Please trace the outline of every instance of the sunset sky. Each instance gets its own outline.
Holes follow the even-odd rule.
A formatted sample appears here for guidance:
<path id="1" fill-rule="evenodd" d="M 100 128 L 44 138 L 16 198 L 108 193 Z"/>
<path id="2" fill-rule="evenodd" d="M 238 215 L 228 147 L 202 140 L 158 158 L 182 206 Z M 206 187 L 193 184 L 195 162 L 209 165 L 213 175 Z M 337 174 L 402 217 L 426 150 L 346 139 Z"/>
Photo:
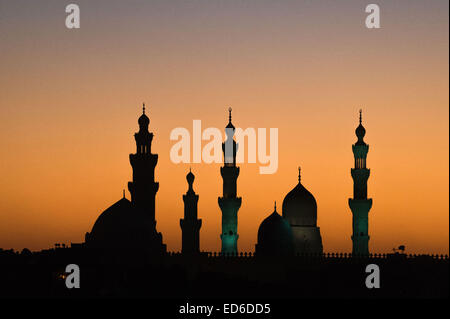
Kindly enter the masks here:
<path id="1" fill-rule="evenodd" d="M 259 164 L 241 164 L 237 195 L 242 197 L 238 230 L 240 251 L 253 251 L 259 225 L 273 210 L 273 201 L 281 204 L 284 197 L 297 183 L 297 167 L 302 166 L 302 184 L 317 198 L 318 220 L 325 252 L 351 252 L 352 215 L 347 203 L 354 190 L 350 170 L 354 163 L 351 145 L 356 142 L 355 129 L 358 124 L 358 109 L 363 108 L 363 123 L 367 131 L 365 140 L 370 146 L 367 163 L 372 172 L 368 182 L 368 195 L 374 200 L 369 216 L 370 252 L 391 252 L 394 247 L 405 244 L 407 253 L 449 253 L 449 21 L 447 0 L 357 1 L 259 0 L 59 1 L 0 0 L 0 248 L 41 250 L 57 243 L 82 242 L 101 212 L 120 199 L 132 176 L 128 155 L 136 151 L 133 135 L 137 130 L 142 103 L 146 101 L 151 130 L 155 135 L 151 150 L 160 155 L 155 178 L 160 184 L 156 199 L 157 227 L 170 251 L 181 250 L 181 232 L 178 220 L 184 216 L 182 196 L 187 190 L 186 175 L 191 165 L 195 178 L 194 189 L 199 195 L 199 218 L 204 219 L 201 231 L 201 250 L 220 251 L 221 212 L 217 200 L 223 190 L 218 164 L 173 164 L 168 154 L 174 142 L 169 139 L 172 128 L 183 127 L 192 132 L 193 120 L 202 120 L 202 127 L 225 128 L 229 106 L 233 107 L 233 122 L 236 127 L 279 128 L 279 167 L 274 175 L 259 175 Z M 365 6 L 374 1 L 381 8 L 381 29 L 366 29 Z M 66 29 L 65 5 L 76 2 L 81 8 L 81 29 Z"/>

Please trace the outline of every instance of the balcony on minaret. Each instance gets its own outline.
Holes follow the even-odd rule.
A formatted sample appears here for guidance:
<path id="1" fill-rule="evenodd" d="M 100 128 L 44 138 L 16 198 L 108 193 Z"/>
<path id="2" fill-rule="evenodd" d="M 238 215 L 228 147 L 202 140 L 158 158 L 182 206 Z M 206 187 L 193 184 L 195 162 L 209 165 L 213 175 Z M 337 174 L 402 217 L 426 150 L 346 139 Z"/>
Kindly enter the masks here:
<path id="1" fill-rule="evenodd" d="M 364 143 L 359 145 L 357 144 L 352 145 L 352 150 L 354 155 L 355 161 L 355 169 L 365 169 L 366 167 L 366 160 L 369 149 L 369 145 L 368 145 Z"/>
<path id="2" fill-rule="evenodd" d="M 136 149 L 136 153 L 139 154 L 151 154 L 151 145 L 153 137 L 153 133 L 151 133 L 147 131 L 140 131 L 137 133 L 135 133 Z"/>
<path id="3" fill-rule="evenodd" d="M 355 169 L 366 169 L 366 159 L 364 158 L 355 158 Z"/>
<path id="4" fill-rule="evenodd" d="M 224 166 L 227 167 L 235 167 L 236 165 L 236 156 L 238 148 L 238 144 L 234 141 L 232 137 L 228 136 L 227 140 L 223 143 L 222 144 L 222 148 L 224 156 Z"/>

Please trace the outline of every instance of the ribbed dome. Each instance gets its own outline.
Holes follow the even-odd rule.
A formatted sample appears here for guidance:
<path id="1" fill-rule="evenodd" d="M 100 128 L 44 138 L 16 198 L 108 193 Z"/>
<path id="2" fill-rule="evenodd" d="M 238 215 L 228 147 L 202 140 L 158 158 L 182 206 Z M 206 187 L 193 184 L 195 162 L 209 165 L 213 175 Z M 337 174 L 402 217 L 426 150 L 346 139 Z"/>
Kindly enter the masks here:
<path id="1" fill-rule="evenodd" d="M 317 222 L 317 204 L 315 199 L 313 195 L 303 186 L 299 179 L 299 182 L 296 187 L 289 192 L 286 196 L 283 201 L 282 210 L 282 214 L 284 218 L 288 221 L 291 226 L 316 226 Z"/>
<path id="2" fill-rule="evenodd" d="M 262 222 L 258 231 L 258 235 L 257 254 L 266 255 L 285 255 L 293 253 L 293 237 L 291 228 L 288 222 L 281 216 L 277 213 L 275 208 L 275 211 Z"/>
<path id="3" fill-rule="evenodd" d="M 149 236 L 152 226 L 149 218 L 142 213 L 134 209 L 130 201 L 125 198 L 124 197 L 107 209 L 99 216 L 94 225 L 91 232 L 88 236 L 87 241 L 94 246 L 101 247 L 133 246 L 142 241 L 145 241 L 145 238 Z"/>

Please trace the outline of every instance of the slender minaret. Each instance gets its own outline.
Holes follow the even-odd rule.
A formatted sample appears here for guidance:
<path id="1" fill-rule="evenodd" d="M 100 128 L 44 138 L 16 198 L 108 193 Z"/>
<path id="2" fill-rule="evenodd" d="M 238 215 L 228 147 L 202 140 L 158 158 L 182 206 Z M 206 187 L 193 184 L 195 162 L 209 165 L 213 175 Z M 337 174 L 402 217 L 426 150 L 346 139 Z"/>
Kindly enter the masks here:
<path id="1" fill-rule="evenodd" d="M 237 216 L 238 211 L 241 205 L 241 197 L 237 197 L 237 179 L 239 175 L 239 167 L 236 166 L 236 155 L 238 148 L 238 144 L 233 140 L 235 129 L 231 121 L 231 108 L 229 108 L 229 122 L 225 130 L 227 138 L 222 147 L 224 154 L 224 166 L 220 168 L 221 175 L 223 179 L 223 196 L 218 198 L 219 206 L 222 212 L 222 232 L 220 236 L 222 241 L 222 253 L 229 254 L 237 254 L 237 241 L 239 237 L 237 230 L 238 223 Z"/>
<path id="2" fill-rule="evenodd" d="M 180 219 L 180 226 L 182 230 L 182 254 L 197 254 L 200 252 L 199 247 L 199 232 L 202 224 L 202 220 L 197 218 L 198 216 L 197 211 L 197 205 L 199 197 L 193 189 L 193 184 L 195 177 L 193 173 L 190 170 L 186 177 L 187 181 L 189 185 L 188 191 L 183 195 L 184 209 L 184 219 Z"/>
<path id="3" fill-rule="evenodd" d="M 365 129 L 362 125 L 362 109 L 360 111 L 359 125 L 356 130 L 357 142 L 352 147 L 355 160 L 355 167 L 351 169 L 351 173 L 354 183 L 353 199 L 349 199 L 349 205 L 353 215 L 353 235 L 352 233 L 353 248 L 352 252 L 356 255 L 368 255 L 369 253 L 368 243 L 370 238 L 368 234 L 368 214 L 372 205 L 372 199 L 367 199 L 367 182 L 371 170 L 366 168 L 366 157 L 370 146 L 366 144 L 363 139 L 366 133 Z"/>
<path id="4" fill-rule="evenodd" d="M 143 104 L 143 113 L 138 120 L 139 128 L 139 132 L 134 134 L 136 145 L 136 154 L 129 154 L 130 163 L 133 170 L 133 180 L 127 184 L 131 195 L 131 202 L 134 208 L 140 213 L 145 214 L 148 218 L 149 235 L 151 238 L 147 245 L 154 250 L 165 250 L 165 245 L 162 244 L 162 235 L 156 231 L 155 206 L 155 200 L 156 194 L 159 188 L 159 183 L 155 181 L 154 173 L 158 158 L 158 154 L 151 154 L 151 145 L 153 137 L 153 133 L 149 132 L 148 128 L 150 121 L 145 112 L 145 104 Z"/>

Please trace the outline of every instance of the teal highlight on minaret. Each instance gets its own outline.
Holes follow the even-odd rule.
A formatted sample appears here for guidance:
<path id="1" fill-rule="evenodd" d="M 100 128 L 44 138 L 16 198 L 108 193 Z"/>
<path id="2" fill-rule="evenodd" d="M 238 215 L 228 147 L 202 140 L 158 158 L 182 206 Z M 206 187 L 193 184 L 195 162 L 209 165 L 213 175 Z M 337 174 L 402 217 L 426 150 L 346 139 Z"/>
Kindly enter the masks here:
<path id="1" fill-rule="evenodd" d="M 240 169 L 236 165 L 236 155 L 238 148 L 238 146 L 234 139 L 235 128 L 232 123 L 231 114 L 232 109 L 229 107 L 229 122 L 225 129 L 226 139 L 222 146 L 224 157 L 224 166 L 220 168 L 221 175 L 223 180 L 223 196 L 218 198 L 218 203 L 222 213 L 222 232 L 220 236 L 222 243 L 222 253 L 227 254 L 237 254 L 237 242 L 239 237 L 237 229 L 238 227 L 238 219 L 237 217 L 238 211 L 241 205 L 241 197 L 237 197 L 237 177 L 238 179 Z"/>
<path id="2" fill-rule="evenodd" d="M 368 233 L 368 215 L 372 205 L 372 199 L 367 199 L 367 182 L 370 175 L 370 170 L 366 166 L 366 162 L 369 146 L 364 142 L 364 138 L 366 131 L 362 123 L 362 110 L 360 110 L 359 125 L 356 129 L 357 142 L 352 147 L 355 162 L 354 163 L 354 168 L 351 169 L 351 174 L 354 183 L 353 198 L 349 199 L 349 205 L 353 215 L 353 232 L 352 237 L 353 246 L 352 253 L 356 255 L 369 255 L 369 249 L 368 245 L 370 237 Z"/>

